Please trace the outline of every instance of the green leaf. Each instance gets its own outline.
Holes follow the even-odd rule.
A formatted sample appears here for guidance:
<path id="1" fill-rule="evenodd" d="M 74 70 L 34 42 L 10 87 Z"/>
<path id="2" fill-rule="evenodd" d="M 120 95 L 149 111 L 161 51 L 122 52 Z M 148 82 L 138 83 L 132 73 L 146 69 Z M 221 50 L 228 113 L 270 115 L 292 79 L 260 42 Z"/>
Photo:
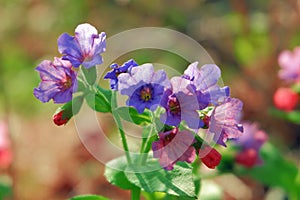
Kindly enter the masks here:
<path id="1" fill-rule="evenodd" d="M 300 124 L 300 111 L 293 111 L 287 112 L 273 108 L 272 107 L 269 111 L 270 114 L 272 115 L 283 119 L 296 124 Z"/>
<path id="2" fill-rule="evenodd" d="M 284 158 L 276 148 L 269 143 L 266 143 L 261 150 L 261 155 L 264 162 L 262 166 L 257 166 L 253 168 L 249 169 L 243 168 L 238 169 L 237 171 L 239 175 L 248 175 L 266 185 L 271 186 L 275 186 L 283 188 L 291 197 L 296 195 L 297 197 L 296 199 L 300 197 L 299 195 L 300 187 L 297 181 L 297 175 L 299 172 L 297 166 L 293 163 Z"/>
<path id="3" fill-rule="evenodd" d="M 187 197 L 196 198 L 194 182 L 193 181 L 192 168 L 185 163 L 180 162 L 175 165 L 173 170 L 169 171 L 162 169 L 156 159 L 149 159 L 145 165 L 132 165 L 127 167 L 125 173 L 126 176 L 129 181 L 139 187 L 143 190 L 150 193 L 159 192 L 164 192 L 168 194 L 183 197 Z"/>
<path id="4" fill-rule="evenodd" d="M 81 196 L 76 196 L 71 198 L 70 200 L 110 200 L 107 198 L 102 196 L 94 195 L 79 195 Z"/>
<path id="5" fill-rule="evenodd" d="M 94 110 L 98 112 L 104 112 L 102 113 L 111 112 L 111 94 L 112 94 L 111 90 L 106 90 L 100 87 L 101 86 L 96 86 L 97 92 L 95 93 L 90 93 L 85 96 L 86 101 L 89 106 Z"/>
<path id="6" fill-rule="evenodd" d="M 68 119 L 73 118 L 71 117 L 75 115 L 79 112 L 83 102 L 83 96 L 78 96 L 76 97 L 75 97 L 69 102 L 58 108 L 55 113 L 60 113 L 58 112 L 63 111 L 62 118 L 63 119 Z"/>
<path id="7" fill-rule="evenodd" d="M 93 85 L 95 82 L 97 78 L 97 73 L 96 66 L 93 66 L 93 67 L 86 69 L 88 68 L 82 67 L 81 68 L 81 69 L 85 78 L 89 85 Z"/>
<path id="8" fill-rule="evenodd" d="M 108 181 L 112 184 L 121 188 L 124 189 L 132 190 L 133 189 L 137 187 L 131 183 L 126 177 L 124 172 L 127 166 L 127 162 L 125 157 L 121 157 L 111 161 L 106 164 L 104 175 Z"/>
<path id="9" fill-rule="evenodd" d="M 146 110 L 141 114 L 139 114 L 135 108 L 131 107 L 118 107 L 115 112 L 123 119 L 130 122 L 134 123 L 138 125 L 146 126 L 150 124 L 151 124 L 151 116 L 150 112 Z"/>

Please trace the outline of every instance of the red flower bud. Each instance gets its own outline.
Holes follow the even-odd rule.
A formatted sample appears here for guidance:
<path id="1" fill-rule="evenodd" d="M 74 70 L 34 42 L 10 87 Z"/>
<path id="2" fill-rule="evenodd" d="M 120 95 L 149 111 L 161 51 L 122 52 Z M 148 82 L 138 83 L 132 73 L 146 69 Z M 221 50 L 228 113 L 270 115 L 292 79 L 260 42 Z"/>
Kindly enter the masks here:
<path id="1" fill-rule="evenodd" d="M 290 111 L 293 110 L 298 102 L 298 94 L 295 92 L 290 88 L 278 88 L 273 97 L 273 100 L 275 105 L 278 109 L 286 111 Z"/>
<path id="2" fill-rule="evenodd" d="M 63 120 L 63 110 L 53 115 L 53 122 L 58 126 L 60 126 L 66 124 L 69 120 L 69 118 L 64 118 Z"/>
<path id="3" fill-rule="evenodd" d="M 255 149 L 251 148 L 249 149 L 247 149 L 239 153 L 236 157 L 236 162 L 246 167 L 250 168 L 259 163 L 259 160 L 258 153 Z"/>
<path id="4" fill-rule="evenodd" d="M 220 162 L 222 158 L 221 154 L 216 150 L 215 149 L 210 147 L 211 146 L 206 146 L 202 149 L 199 149 L 199 156 L 202 162 L 209 168 L 213 169 L 220 164 Z"/>

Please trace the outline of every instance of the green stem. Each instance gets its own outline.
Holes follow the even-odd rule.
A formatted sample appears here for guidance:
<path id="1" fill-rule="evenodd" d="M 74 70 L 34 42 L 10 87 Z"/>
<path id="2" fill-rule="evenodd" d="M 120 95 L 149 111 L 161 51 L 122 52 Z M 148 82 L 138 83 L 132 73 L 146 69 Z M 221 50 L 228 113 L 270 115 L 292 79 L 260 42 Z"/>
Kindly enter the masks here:
<path id="1" fill-rule="evenodd" d="M 136 187 L 132 189 L 131 192 L 131 200 L 140 200 L 140 195 L 141 191 L 140 188 Z"/>
<path id="2" fill-rule="evenodd" d="M 129 150 L 125 134 L 121 120 L 120 116 L 116 113 L 115 112 L 118 106 L 117 107 L 116 91 L 113 91 L 112 94 L 111 104 L 112 114 L 117 125 L 121 138 L 122 143 L 125 153 L 128 164 L 132 164 L 131 159 L 129 152 Z"/>

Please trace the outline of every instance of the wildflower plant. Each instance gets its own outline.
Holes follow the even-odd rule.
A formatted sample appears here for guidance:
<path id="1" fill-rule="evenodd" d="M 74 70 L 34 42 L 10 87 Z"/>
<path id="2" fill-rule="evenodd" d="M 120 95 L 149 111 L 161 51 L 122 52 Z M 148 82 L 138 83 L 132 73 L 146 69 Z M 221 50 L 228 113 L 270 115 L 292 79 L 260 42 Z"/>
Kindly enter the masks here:
<path id="1" fill-rule="evenodd" d="M 53 116 L 54 123 L 59 126 L 67 124 L 73 116 L 78 114 L 84 102 L 94 111 L 111 114 L 118 129 L 125 156 L 116 158 L 106 163 L 105 176 L 109 182 L 123 189 L 131 190 L 132 199 L 140 199 L 141 192 L 151 194 L 161 192 L 171 198 L 175 196 L 190 199 L 196 199 L 200 189 L 200 181 L 199 168 L 202 163 L 206 168 L 213 169 L 218 168 L 223 169 L 226 164 L 222 163 L 224 149 L 234 146 L 241 152 L 236 154 L 236 158 L 231 157 L 231 166 L 236 162 L 247 167 L 252 167 L 263 162 L 258 153 L 268 138 L 263 131 L 258 131 L 257 126 L 246 123 L 244 128 L 240 122 L 243 102 L 237 98 L 231 97 L 229 86 L 222 87 L 218 84 L 221 77 L 221 70 L 216 64 L 206 64 L 200 67 L 198 61 L 192 62 L 181 75 L 171 77 L 162 69 L 156 70 L 153 63 L 139 63 L 132 59 L 120 65 L 116 63 L 110 65 L 111 70 L 104 75 L 104 79 L 109 80 L 110 89 L 105 89 L 98 84 L 97 79 L 96 65 L 103 67 L 103 60 L 102 55 L 106 50 L 106 36 L 104 32 L 99 33 L 91 24 L 81 24 L 75 30 L 75 36 L 64 33 L 58 39 L 58 48 L 61 58 L 54 58 L 54 61 L 43 60 L 36 69 L 40 73 L 41 83 L 34 90 L 34 94 L 37 99 L 44 103 L 52 99 L 54 103 L 61 104 Z M 143 128 L 139 153 L 130 153 L 130 144 L 127 139 L 126 132 L 123 127 L 122 120 L 128 121 Z M 123 96 L 126 100 L 126 106 L 118 106 L 117 96 Z M 224 161 L 228 161 L 226 153 Z M 89 199 L 88 195 L 81 199 Z M 100 195 L 98 199 L 106 199 Z M 91 200 L 96 196 L 90 196 Z"/>

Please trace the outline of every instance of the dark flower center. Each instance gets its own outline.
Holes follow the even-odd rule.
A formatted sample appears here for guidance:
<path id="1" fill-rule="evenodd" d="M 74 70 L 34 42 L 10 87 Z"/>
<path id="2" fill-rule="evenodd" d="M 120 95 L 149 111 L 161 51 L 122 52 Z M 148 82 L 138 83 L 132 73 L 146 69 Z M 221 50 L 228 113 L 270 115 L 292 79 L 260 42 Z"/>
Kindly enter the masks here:
<path id="1" fill-rule="evenodd" d="M 71 77 L 67 76 L 66 75 L 66 79 L 62 81 L 62 86 L 64 90 L 65 88 L 65 90 L 71 87 L 72 83 L 72 81 Z"/>
<path id="2" fill-rule="evenodd" d="M 173 98 L 171 99 L 170 99 L 168 103 L 170 112 L 173 114 L 177 114 L 181 112 L 180 105 L 177 98 Z"/>
<path id="3" fill-rule="evenodd" d="M 142 86 L 140 90 L 140 98 L 144 101 L 148 101 L 152 99 L 152 95 L 153 89 L 151 85 L 149 84 Z"/>

